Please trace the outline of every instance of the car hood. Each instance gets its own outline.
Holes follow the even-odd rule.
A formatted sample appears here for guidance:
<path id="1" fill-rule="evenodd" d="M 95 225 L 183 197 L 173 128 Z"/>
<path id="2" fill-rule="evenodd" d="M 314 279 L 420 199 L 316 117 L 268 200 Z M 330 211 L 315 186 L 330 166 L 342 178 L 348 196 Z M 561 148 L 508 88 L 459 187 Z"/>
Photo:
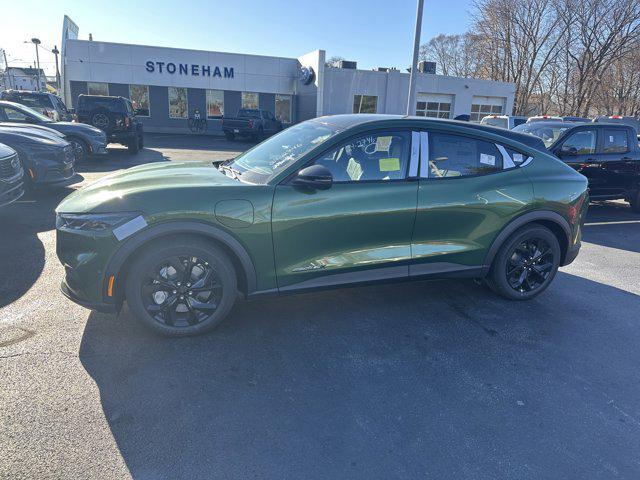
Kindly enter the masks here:
<path id="1" fill-rule="evenodd" d="M 92 135 L 104 135 L 104 133 L 99 129 L 90 125 L 80 123 L 70 122 L 52 122 L 46 125 L 46 127 L 68 135 L 75 133 L 79 133 L 83 132 Z"/>
<path id="2" fill-rule="evenodd" d="M 21 143 L 35 143 L 45 145 L 57 146 L 62 147 L 69 144 L 57 133 L 55 135 L 47 132 L 29 128 L 21 127 L 11 127 L 3 126 L 6 124 L 0 124 L 0 141 L 10 145 L 14 142 Z"/>
<path id="3" fill-rule="evenodd" d="M 228 177 L 209 162 L 162 162 L 138 166 L 111 174 L 73 193 L 63 200 L 56 210 L 57 212 L 76 213 L 81 213 L 93 211 L 110 211 L 114 212 L 129 208 L 139 209 L 141 204 L 158 198 L 164 201 L 171 196 L 171 192 L 198 189 L 229 188 L 235 188 L 249 185 Z"/>
<path id="4" fill-rule="evenodd" d="M 40 133 L 41 135 L 45 134 L 49 136 L 52 136 L 60 138 L 64 138 L 64 133 L 59 132 L 54 129 L 47 126 L 42 125 L 38 125 L 17 123 L 8 122 L 0 123 L 0 127 L 7 128 L 25 130 L 32 132 L 36 134 Z"/>

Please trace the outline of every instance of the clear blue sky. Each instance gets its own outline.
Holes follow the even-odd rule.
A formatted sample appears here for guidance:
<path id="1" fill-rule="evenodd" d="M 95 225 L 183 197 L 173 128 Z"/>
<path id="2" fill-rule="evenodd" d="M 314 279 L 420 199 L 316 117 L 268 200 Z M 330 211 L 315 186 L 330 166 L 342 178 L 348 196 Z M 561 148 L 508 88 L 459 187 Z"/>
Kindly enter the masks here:
<path id="1" fill-rule="evenodd" d="M 226 0 L 222 1 L 186 0 L 110 0 L 106 2 L 57 0 L 49 2 L 21 0 L 11 16 L 11 21 L 5 21 L 0 32 L 0 48 L 6 48 L 10 63 L 17 66 L 35 61 L 34 46 L 23 42 L 35 36 L 40 38 L 45 48 L 59 47 L 63 14 L 69 15 L 80 27 L 80 38 L 86 38 L 92 32 L 94 40 L 294 57 L 319 48 L 326 50 L 327 56 L 338 55 L 358 62 L 359 69 L 380 66 L 404 68 L 410 65 L 416 5 L 416 0 L 322 0 L 318 1 L 268 0 Z M 472 0 L 426 0 L 423 18 L 422 42 L 440 33 L 461 33 L 469 27 Z M 54 72 L 53 56 L 45 51 L 41 57 L 41 64 L 49 74 Z"/>

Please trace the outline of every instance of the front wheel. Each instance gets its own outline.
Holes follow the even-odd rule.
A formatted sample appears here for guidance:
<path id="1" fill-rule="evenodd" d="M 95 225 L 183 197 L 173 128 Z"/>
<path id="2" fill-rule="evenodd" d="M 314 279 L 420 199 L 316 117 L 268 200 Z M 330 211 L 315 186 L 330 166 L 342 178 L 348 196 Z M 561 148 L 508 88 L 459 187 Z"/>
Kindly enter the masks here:
<path id="1" fill-rule="evenodd" d="M 83 161 L 87 158 L 89 152 L 89 148 L 86 143 L 82 140 L 71 136 L 68 140 L 74 150 L 74 154 L 76 163 L 79 163 Z"/>
<path id="2" fill-rule="evenodd" d="M 133 137 L 135 138 L 130 139 L 128 145 L 127 143 L 128 152 L 131 154 L 137 154 L 139 151 L 141 147 L 140 143 L 140 138 L 137 136 Z"/>
<path id="3" fill-rule="evenodd" d="M 546 289 L 553 279 L 560 264 L 561 252 L 559 242 L 553 233 L 545 227 L 540 225 L 529 225 L 518 230 L 507 239 L 500 249 L 494 260 L 489 274 L 486 280 L 491 289 L 503 297 L 513 300 L 527 300 L 536 296 Z"/>
<path id="4" fill-rule="evenodd" d="M 235 302 L 237 291 L 237 281 L 233 265 L 227 256 L 215 246 L 201 239 L 187 237 L 159 243 L 147 249 L 133 264 L 126 281 L 126 299 L 131 310 L 145 325 L 166 336 L 187 336 L 200 334 L 210 330 L 219 324 L 227 315 Z"/>

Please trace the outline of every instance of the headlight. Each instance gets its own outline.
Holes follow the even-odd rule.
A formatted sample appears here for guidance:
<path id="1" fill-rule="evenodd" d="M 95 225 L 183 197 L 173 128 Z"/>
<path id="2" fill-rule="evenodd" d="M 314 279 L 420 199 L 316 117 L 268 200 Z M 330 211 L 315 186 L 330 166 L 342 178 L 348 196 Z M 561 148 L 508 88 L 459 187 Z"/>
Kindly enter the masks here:
<path id="1" fill-rule="evenodd" d="M 118 213 L 99 213 L 77 214 L 57 214 L 56 219 L 56 228 L 61 230 L 97 232 L 111 230 L 136 217 L 141 215 L 139 212 L 122 212 Z"/>

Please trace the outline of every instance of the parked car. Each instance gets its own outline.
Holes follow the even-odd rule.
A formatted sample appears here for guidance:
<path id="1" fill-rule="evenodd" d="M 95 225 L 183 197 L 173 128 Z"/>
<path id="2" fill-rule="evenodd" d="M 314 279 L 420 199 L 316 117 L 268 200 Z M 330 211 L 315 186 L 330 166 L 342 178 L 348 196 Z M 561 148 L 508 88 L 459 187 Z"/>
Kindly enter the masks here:
<path id="1" fill-rule="evenodd" d="M 89 155 L 107 154 L 106 145 L 107 145 L 106 134 L 101 130 L 93 126 L 80 123 L 70 122 L 56 122 L 30 108 L 16 103 L 5 101 L 0 101 L 0 124 L 4 122 L 18 123 L 30 126 L 40 126 L 60 132 L 74 148 L 75 156 L 77 162 L 84 160 Z"/>
<path id="2" fill-rule="evenodd" d="M 86 95 L 80 94 L 78 98 L 77 106 L 75 111 L 77 122 L 89 124 L 105 132 L 108 142 L 126 145 L 130 153 L 135 154 L 144 147 L 143 130 L 143 125 L 137 120 L 135 111 L 129 99 L 122 97 L 112 96 Z"/>
<path id="3" fill-rule="evenodd" d="M 559 116 L 541 115 L 543 116 L 533 116 L 528 118 L 526 122 L 529 123 L 539 122 L 546 121 L 563 121 L 563 118 Z"/>
<path id="4" fill-rule="evenodd" d="M 15 150 L 6 145 L 0 143 L 0 207 L 10 204 L 21 198 L 24 193 L 23 178 L 23 170 Z"/>
<path id="5" fill-rule="evenodd" d="M 0 123 L 0 143 L 7 145 L 17 152 L 19 159 L 24 171 L 24 180 L 25 188 L 43 186 L 59 186 L 71 184 L 78 180 L 75 175 L 74 162 L 75 161 L 73 147 L 56 133 L 49 134 L 43 130 L 20 127 L 6 126 Z"/>
<path id="6" fill-rule="evenodd" d="M 526 123 L 528 117 L 524 116 L 502 115 L 489 115 L 482 118 L 481 124 L 493 126 L 510 130 L 519 125 Z"/>
<path id="7" fill-rule="evenodd" d="M 637 138 L 640 142 L 640 119 L 633 117 L 627 116 L 613 115 L 611 116 L 598 116 L 593 119 L 593 122 L 598 123 L 604 122 L 605 123 L 618 123 L 630 126 L 635 129 Z"/>
<path id="8" fill-rule="evenodd" d="M 537 137 L 465 122 L 403 116 L 355 114 L 319 118 L 294 125 L 235 158 L 222 163 L 171 162 L 139 166 L 115 174 L 71 194 L 57 208 L 57 254 L 66 270 L 61 292 L 77 303 L 97 310 L 116 311 L 125 299 L 131 311 L 146 325 L 166 335 L 199 334 L 214 327 L 230 312 L 239 291 L 247 297 L 373 282 L 443 276 L 482 278 L 499 294 L 514 301 L 533 298 L 549 286 L 559 266 L 572 262 L 580 249 L 581 229 L 588 203 L 587 179 L 549 153 Z"/>
<path id="9" fill-rule="evenodd" d="M 547 147 L 551 146 L 565 131 L 579 124 L 575 122 L 555 121 L 545 121 L 541 122 L 525 123 L 514 128 L 513 131 L 533 135 L 541 139 Z"/>
<path id="10" fill-rule="evenodd" d="M 619 123 L 604 123 L 598 122 L 583 124 L 565 130 L 555 142 L 548 147 L 550 151 L 576 170 L 588 178 L 590 196 L 591 200 L 608 200 L 625 199 L 634 211 L 640 213 L 640 150 L 635 129 L 631 126 Z"/>
<path id="11" fill-rule="evenodd" d="M 46 92 L 41 92 L 14 90 L 6 90 L 0 93 L 0 100 L 15 102 L 31 108 L 44 115 L 54 121 L 69 121 L 73 118 L 61 98 L 53 94 Z"/>
<path id="12" fill-rule="evenodd" d="M 240 109 L 236 117 L 223 117 L 222 125 L 222 129 L 227 139 L 232 140 L 237 136 L 248 136 L 255 140 L 263 138 L 264 136 L 271 135 L 282 130 L 282 123 L 276 119 L 272 112 L 266 110 L 252 109 Z"/>

